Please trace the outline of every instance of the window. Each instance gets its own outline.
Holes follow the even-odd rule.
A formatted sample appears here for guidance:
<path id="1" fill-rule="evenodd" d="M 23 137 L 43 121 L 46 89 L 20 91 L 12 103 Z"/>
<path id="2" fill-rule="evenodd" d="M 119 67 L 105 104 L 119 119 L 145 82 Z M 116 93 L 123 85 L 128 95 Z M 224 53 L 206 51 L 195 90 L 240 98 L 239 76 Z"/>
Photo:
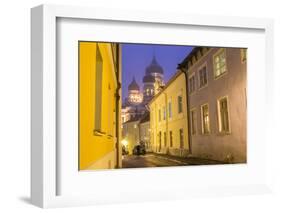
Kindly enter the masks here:
<path id="1" fill-rule="evenodd" d="M 195 75 L 192 75 L 189 79 L 189 92 L 190 94 L 194 92 L 195 90 Z"/>
<path id="2" fill-rule="evenodd" d="M 242 49 L 241 50 L 241 62 L 244 63 L 247 61 L 247 50 L 248 49 L 244 48 Z"/>
<path id="3" fill-rule="evenodd" d="M 113 111 L 115 111 L 114 106 L 114 96 L 113 92 L 114 93 L 112 89 L 111 90 L 111 86 L 112 85 L 108 84 L 108 93 L 107 97 L 108 101 L 108 105 L 107 112 L 105 116 L 107 117 L 108 123 L 107 128 L 108 126 L 106 133 L 107 131 L 107 133 L 109 137 L 112 136 L 113 138 L 114 131 L 113 116 L 110 116 L 110 113 Z M 105 119 L 104 117 L 103 119 Z"/>
<path id="4" fill-rule="evenodd" d="M 172 116 L 172 104 L 170 100 L 168 104 L 168 108 L 169 118 L 173 117 Z"/>
<path id="5" fill-rule="evenodd" d="M 226 72 L 226 62 L 225 49 L 221 49 L 214 57 L 214 73 L 215 77 L 219 77 L 220 76 Z"/>
<path id="6" fill-rule="evenodd" d="M 195 109 L 191 111 L 191 134 L 194 135 L 196 134 L 196 110 Z"/>
<path id="7" fill-rule="evenodd" d="M 117 61 L 118 48 L 118 44 L 116 43 L 111 43 L 113 58 L 114 64 L 116 67 L 118 62 Z M 117 73 L 117 70 L 116 71 Z"/>
<path id="8" fill-rule="evenodd" d="M 183 149 L 184 147 L 184 136 L 182 127 L 179 131 L 180 144 L 180 148 Z"/>
<path id="9" fill-rule="evenodd" d="M 165 131 L 164 134 L 164 146 L 167 147 L 167 136 Z"/>
<path id="10" fill-rule="evenodd" d="M 227 97 L 225 97 L 218 100 L 218 114 L 219 128 L 219 132 L 224 133 L 229 133 L 230 131 L 229 118 L 228 105 L 228 101 Z"/>
<path id="11" fill-rule="evenodd" d="M 182 113 L 182 96 L 178 96 L 178 113 Z"/>
<path id="12" fill-rule="evenodd" d="M 204 104 L 206 105 L 202 105 L 201 108 L 201 113 L 202 129 L 202 134 L 206 134 L 210 133 L 210 128 L 209 113 L 209 108 L 208 104 Z"/>
<path id="13" fill-rule="evenodd" d="M 158 112 L 158 117 L 160 123 L 161 120 L 161 109 L 159 109 Z"/>
<path id="14" fill-rule="evenodd" d="M 166 107 L 163 107 L 163 120 L 166 120 Z"/>
<path id="15" fill-rule="evenodd" d="M 207 69 L 205 65 L 204 67 L 202 67 L 199 71 L 199 87 L 201 88 L 207 85 Z"/>
<path id="16" fill-rule="evenodd" d="M 96 78 L 95 87 L 95 120 L 94 118 L 95 126 L 94 124 L 95 131 L 101 132 L 101 123 L 102 117 L 101 119 L 102 113 L 102 84 L 103 66 L 103 62 L 102 57 L 98 46 L 97 44 L 96 53 L 96 66 L 94 71 L 95 71 Z"/>
<path id="17" fill-rule="evenodd" d="M 172 131 L 169 132 L 170 138 L 170 147 L 173 147 L 173 136 Z"/>
<path id="18" fill-rule="evenodd" d="M 160 130 L 159 135 L 159 151 L 161 151 L 161 140 L 162 134 Z"/>

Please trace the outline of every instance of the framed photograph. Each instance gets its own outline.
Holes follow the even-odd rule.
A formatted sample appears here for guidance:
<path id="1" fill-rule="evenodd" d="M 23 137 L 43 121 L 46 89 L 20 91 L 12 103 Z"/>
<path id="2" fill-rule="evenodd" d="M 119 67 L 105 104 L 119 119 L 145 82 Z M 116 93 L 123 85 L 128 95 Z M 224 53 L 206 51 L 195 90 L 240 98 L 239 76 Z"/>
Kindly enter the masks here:
<path id="1" fill-rule="evenodd" d="M 182 14 L 168 14 L 66 6 L 41 5 L 31 10 L 32 97 L 31 190 L 32 203 L 43 208 L 48 207 L 87 205 L 104 203 L 131 202 L 189 198 L 187 197 L 238 195 L 270 192 L 270 171 L 265 150 L 270 146 L 268 130 L 272 124 L 266 113 L 271 110 L 272 102 L 271 93 L 273 73 L 273 39 L 273 20 L 249 18 L 205 16 Z"/>

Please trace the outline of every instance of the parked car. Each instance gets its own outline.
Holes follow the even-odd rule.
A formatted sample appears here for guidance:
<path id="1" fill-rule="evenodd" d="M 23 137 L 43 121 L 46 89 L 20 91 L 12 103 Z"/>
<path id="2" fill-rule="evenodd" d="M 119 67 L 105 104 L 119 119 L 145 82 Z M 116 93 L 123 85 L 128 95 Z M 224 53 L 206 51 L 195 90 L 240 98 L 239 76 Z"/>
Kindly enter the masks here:
<path id="1" fill-rule="evenodd" d="M 128 151 L 124 145 L 122 147 L 122 155 L 128 155 Z"/>
<path id="2" fill-rule="evenodd" d="M 133 150 L 133 154 L 136 155 L 145 155 L 146 153 L 145 146 L 141 145 L 136 145 Z"/>

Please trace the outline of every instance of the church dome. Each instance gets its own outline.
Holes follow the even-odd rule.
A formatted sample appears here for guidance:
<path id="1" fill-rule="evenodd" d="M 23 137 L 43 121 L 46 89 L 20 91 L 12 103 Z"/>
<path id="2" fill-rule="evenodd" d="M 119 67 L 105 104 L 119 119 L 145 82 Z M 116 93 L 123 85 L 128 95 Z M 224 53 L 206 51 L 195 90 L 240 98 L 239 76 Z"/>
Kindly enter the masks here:
<path id="1" fill-rule="evenodd" d="M 155 83 L 155 78 L 153 76 L 149 75 L 145 75 L 143 78 L 143 83 Z"/>
<path id="2" fill-rule="evenodd" d="M 164 73 L 163 69 L 158 63 L 155 57 L 155 55 L 152 60 L 150 65 L 146 68 L 146 74 L 148 75 L 153 73 L 157 73 L 162 74 Z"/>
<path id="3" fill-rule="evenodd" d="M 139 86 L 135 80 L 135 78 L 133 78 L 132 82 L 129 84 L 128 89 L 129 90 L 140 90 Z"/>

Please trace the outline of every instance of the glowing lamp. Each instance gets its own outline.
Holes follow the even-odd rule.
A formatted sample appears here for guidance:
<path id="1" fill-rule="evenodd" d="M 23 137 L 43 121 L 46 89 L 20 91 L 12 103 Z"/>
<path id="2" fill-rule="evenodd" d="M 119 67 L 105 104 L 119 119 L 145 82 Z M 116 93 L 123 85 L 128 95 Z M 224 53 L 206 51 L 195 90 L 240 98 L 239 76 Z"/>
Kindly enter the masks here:
<path id="1" fill-rule="evenodd" d="M 128 141 L 124 139 L 121 141 L 121 142 L 123 146 L 127 146 L 128 145 Z"/>

